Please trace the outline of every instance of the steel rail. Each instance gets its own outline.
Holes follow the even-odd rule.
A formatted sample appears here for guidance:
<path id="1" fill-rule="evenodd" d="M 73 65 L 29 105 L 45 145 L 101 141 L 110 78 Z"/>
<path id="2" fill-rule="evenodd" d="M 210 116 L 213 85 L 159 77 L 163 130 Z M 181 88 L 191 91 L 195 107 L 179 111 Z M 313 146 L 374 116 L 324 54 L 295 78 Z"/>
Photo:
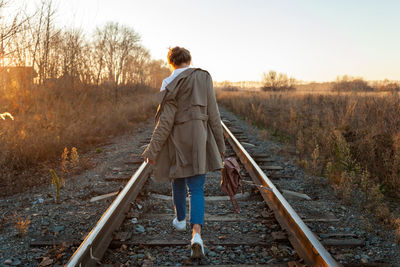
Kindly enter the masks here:
<path id="1" fill-rule="evenodd" d="M 131 203 L 137 196 L 149 175 L 152 167 L 147 163 L 143 162 L 125 186 L 99 220 L 96 225 L 86 237 L 79 247 L 74 253 L 67 264 L 68 267 L 77 266 L 96 266 L 100 261 L 112 240 L 112 233 L 119 228 L 125 218 L 127 212 L 129 211 Z"/>
<path id="2" fill-rule="evenodd" d="M 230 131 L 225 124 L 221 121 L 224 131 L 225 136 L 228 141 L 255 183 L 262 185 L 270 189 L 268 190 L 259 189 L 266 203 L 273 211 L 276 218 L 283 228 L 287 231 L 289 240 L 301 258 L 302 257 L 309 266 L 342 266 L 337 262 L 336 262 L 330 254 L 317 239 L 309 228 L 305 224 L 294 210 L 258 165 L 243 147 L 240 143 Z"/>

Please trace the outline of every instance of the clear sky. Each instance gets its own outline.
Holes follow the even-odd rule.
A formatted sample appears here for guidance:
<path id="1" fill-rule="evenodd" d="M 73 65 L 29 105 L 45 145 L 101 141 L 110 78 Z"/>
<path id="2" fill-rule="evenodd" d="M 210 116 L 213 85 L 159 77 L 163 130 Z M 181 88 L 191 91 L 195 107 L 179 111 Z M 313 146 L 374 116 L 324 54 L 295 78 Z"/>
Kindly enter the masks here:
<path id="1" fill-rule="evenodd" d="M 62 26 L 71 26 L 81 28 L 90 33 L 98 26 L 104 25 L 107 21 L 115 21 L 132 27 L 141 35 L 144 46 L 148 48 L 155 59 L 165 59 L 168 47 L 177 45 L 183 46 L 191 51 L 194 65 L 208 70 L 216 81 L 260 80 L 263 72 L 275 70 L 305 81 L 324 81 L 333 80 L 339 75 L 361 76 L 369 80 L 387 79 L 400 80 L 400 0 L 336 0 L 332 1 L 312 0 L 169 0 L 54 0 L 58 8 L 57 21 Z M 31 3 L 40 0 L 28 0 Z"/>

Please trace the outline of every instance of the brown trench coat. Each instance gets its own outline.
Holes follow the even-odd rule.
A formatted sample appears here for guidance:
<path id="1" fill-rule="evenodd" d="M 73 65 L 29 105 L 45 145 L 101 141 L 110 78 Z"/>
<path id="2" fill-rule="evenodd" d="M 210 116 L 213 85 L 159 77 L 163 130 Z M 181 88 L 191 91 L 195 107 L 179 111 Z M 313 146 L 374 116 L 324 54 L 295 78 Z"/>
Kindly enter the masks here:
<path id="1" fill-rule="evenodd" d="M 222 127 L 220 121 L 220 115 L 217 104 L 211 76 L 208 72 L 201 69 L 190 68 L 184 71 L 173 80 L 159 96 L 161 101 L 155 117 L 156 123 L 152 136 L 151 141 L 142 155 L 150 159 L 156 161 L 153 173 L 156 181 L 168 181 L 172 179 L 187 177 L 208 172 L 223 168 L 221 156 L 221 153 L 225 151 L 225 146 Z"/>

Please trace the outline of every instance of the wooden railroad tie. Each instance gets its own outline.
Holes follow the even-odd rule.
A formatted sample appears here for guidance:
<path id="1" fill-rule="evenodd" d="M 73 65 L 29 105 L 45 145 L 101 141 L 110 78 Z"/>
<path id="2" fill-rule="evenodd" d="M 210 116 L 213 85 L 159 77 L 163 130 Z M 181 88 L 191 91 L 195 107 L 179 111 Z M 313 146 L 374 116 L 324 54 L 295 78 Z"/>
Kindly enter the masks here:
<path id="1" fill-rule="evenodd" d="M 130 246 L 144 246 L 148 247 L 155 246 L 188 246 L 190 241 L 181 239 L 170 240 L 166 240 L 154 239 L 155 240 L 135 241 L 130 241 L 122 242 L 118 240 L 113 240 L 110 245 L 110 248 L 118 248 L 123 245 Z M 272 242 L 270 241 L 263 242 L 259 241 L 252 242 L 244 241 L 225 241 L 220 239 L 218 240 L 207 240 L 207 246 L 218 246 L 218 245 L 222 246 L 233 247 L 242 245 L 253 246 L 271 246 Z"/>

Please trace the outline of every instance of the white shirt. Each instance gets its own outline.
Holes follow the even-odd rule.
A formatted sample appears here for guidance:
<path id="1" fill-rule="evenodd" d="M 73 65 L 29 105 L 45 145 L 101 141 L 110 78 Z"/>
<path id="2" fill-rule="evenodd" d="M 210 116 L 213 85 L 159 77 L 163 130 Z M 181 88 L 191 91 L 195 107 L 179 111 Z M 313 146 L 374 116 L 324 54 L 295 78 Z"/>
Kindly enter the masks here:
<path id="1" fill-rule="evenodd" d="M 162 85 L 160 91 L 166 90 L 165 89 L 165 87 L 171 82 L 181 73 L 186 70 L 190 68 L 191 67 L 186 67 L 184 68 L 179 68 L 174 70 L 171 75 L 163 80 Z"/>

